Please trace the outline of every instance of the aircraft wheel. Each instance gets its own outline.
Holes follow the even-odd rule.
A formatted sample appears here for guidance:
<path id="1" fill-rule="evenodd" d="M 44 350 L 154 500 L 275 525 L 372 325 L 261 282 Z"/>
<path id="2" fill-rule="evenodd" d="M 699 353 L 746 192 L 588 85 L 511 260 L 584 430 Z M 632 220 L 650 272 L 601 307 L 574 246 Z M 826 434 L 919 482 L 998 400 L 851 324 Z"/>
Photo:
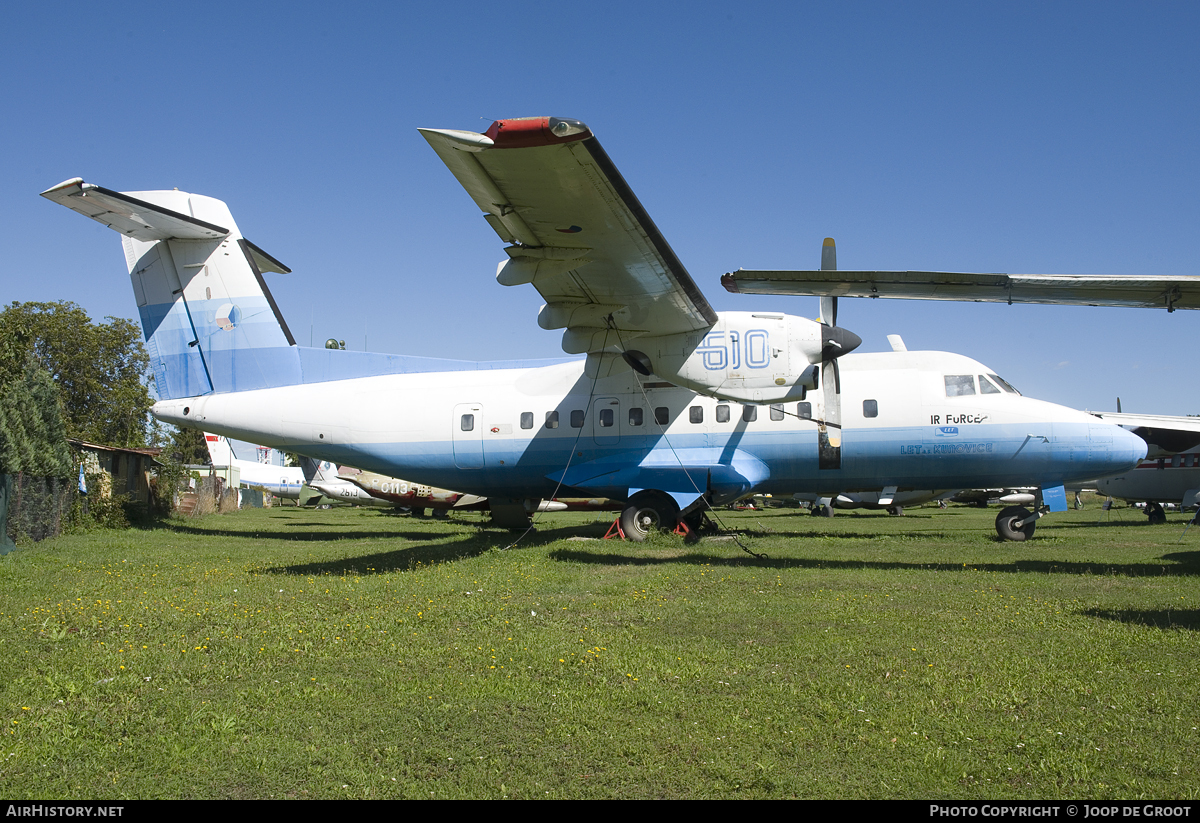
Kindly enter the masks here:
<path id="1" fill-rule="evenodd" d="M 672 531 L 679 524 L 679 509 L 674 500 L 664 493 L 650 490 L 646 490 L 638 493 L 631 497 L 621 514 L 620 521 L 621 528 L 627 538 L 635 542 L 642 542 L 654 530 Z"/>
<path id="2" fill-rule="evenodd" d="M 902 506 L 892 506 L 887 509 L 888 514 L 895 516 L 903 516 L 904 510 Z"/>
<path id="3" fill-rule="evenodd" d="M 822 507 L 822 516 L 831 518 L 835 516 L 835 510 L 834 505 L 830 504 Z"/>
<path id="4" fill-rule="evenodd" d="M 1149 502 L 1146 507 L 1146 513 L 1149 523 L 1153 525 L 1159 525 L 1166 522 L 1166 517 L 1165 512 L 1160 504 L 1156 502 Z"/>
<path id="5" fill-rule="evenodd" d="M 1036 524 L 1035 520 L 1030 519 L 1019 529 L 1015 527 L 1015 523 L 1032 517 L 1031 513 L 1023 507 L 1013 505 L 1002 510 L 997 517 L 995 523 L 996 531 L 1002 540 L 1013 541 L 1023 541 L 1032 537 Z"/>

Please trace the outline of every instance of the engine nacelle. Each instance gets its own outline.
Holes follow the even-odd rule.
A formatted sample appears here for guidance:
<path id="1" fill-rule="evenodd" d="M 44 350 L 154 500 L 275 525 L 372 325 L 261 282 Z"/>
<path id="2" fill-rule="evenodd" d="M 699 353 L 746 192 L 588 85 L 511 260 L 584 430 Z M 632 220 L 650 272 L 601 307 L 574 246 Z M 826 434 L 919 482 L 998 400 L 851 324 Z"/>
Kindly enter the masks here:
<path id="1" fill-rule="evenodd" d="M 772 313 L 721 312 L 716 324 L 707 330 L 655 337 L 639 337 L 625 353 L 625 361 L 636 371 L 645 375 L 653 374 L 673 383 L 716 398 L 747 404 L 780 403 L 803 399 L 808 390 L 817 388 L 820 363 L 850 351 L 862 342 L 855 334 L 804 318 Z"/>

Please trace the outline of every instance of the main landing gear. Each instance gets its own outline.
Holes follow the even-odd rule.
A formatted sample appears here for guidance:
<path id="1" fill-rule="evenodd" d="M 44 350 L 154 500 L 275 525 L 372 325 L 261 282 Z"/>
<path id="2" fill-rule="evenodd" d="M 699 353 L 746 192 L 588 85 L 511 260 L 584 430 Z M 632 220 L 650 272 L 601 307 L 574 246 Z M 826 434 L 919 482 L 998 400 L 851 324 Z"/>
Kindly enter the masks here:
<path id="1" fill-rule="evenodd" d="M 680 509 L 671 497 L 662 492 L 651 490 L 644 490 L 633 495 L 621 513 L 619 520 L 621 530 L 625 537 L 635 542 L 642 542 L 654 530 L 673 531 L 680 523 Z"/>
<path id="2" fill-rule="evenodd" d="M 706 517 L 704 505 L 682 514 L 673 498 L 663 492 L 654 490 L 643 490 L 630 498 L 614 526 L 605 537 L 612 537 L 615 533 L 634 542 L 643 542 L 653 531 L 673 532 L 685 535 L 689 541 L 698 539 L 702 533 L 716 533 L 716 526 Z"/>
<path id="3" fill-rule="evenodd" d="M 1145 509 L 1145 513 L 1148 519 L 1149 524 L 1154 525 L 1159 525 L 1166 522 L 1166 514 L 1160 503 L 1151 501 L 1146 503 Z"/>

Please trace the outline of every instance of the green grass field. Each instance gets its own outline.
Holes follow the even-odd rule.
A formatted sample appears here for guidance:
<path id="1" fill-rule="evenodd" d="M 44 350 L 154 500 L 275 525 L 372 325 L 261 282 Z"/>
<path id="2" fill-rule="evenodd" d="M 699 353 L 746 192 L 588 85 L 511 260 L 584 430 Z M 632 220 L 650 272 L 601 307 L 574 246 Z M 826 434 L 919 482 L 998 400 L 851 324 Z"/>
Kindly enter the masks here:
<path id="1" fill-rule="evenodd" d="M 999 543 L 991 526 L 997 510 L 910 508 L 904 517 L 844 512 L 829 520 L 791 509 L 721 515 L 763 559 L 752 557 L 727 538 L 687 545 L 673 535 L 642 544 L 594 540 L 608 527 L 594 515 L 547 515 L 519 545 L 472 514 L 432 522 L 363 510 L 254 510 L 173 523 L 160 528 L 70 536 L 24 547 L 0 560 L 0 788 L 13 798 L 969 798 L 1194 799 L 1200 791 L 1200 528 L 1184 533 L 1181 515 L 1158 527 L 1130 508 L 1103 513 L 1095 506 L 1044 519 L 1029 543 Z"/>

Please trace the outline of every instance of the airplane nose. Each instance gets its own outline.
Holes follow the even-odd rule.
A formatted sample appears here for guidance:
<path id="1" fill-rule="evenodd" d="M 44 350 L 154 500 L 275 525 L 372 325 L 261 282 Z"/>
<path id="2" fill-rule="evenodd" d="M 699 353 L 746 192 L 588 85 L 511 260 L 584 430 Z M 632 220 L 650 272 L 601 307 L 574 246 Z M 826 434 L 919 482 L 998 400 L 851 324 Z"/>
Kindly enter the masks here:
<path id="1" fill-rule="evenodd" d="M 1132 432 L 1116 426 L 1116 431 L 1112 433 L 1112 444 L 1109 451 L 1109 461 L 1112 465 L 1107 473 L 1116 473 L 1133 467 L 1147 455 L 1147 442 Z M 1093 436 L 1093 443 L 1098 439 Z"/>

